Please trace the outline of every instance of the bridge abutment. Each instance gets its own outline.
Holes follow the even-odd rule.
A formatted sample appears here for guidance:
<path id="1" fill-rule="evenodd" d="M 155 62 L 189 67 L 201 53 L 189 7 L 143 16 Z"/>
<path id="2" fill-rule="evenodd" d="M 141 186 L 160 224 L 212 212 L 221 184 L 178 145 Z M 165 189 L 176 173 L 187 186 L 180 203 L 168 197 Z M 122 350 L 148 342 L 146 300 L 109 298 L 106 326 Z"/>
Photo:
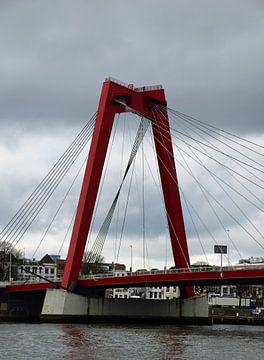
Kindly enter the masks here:
<path id="1" fill-rule="evenodd" d="M 88 297 L 79 295 L 56 289 L 48 289 L 46 295 L 41 315 L 41 321 L 46 322 L 102 322 L 106 321 L 119 322 L 140 322 L 185 323 L 207 323 L 211 323 L 211 317 L 206 297 L 202 296 L 186 299 L 162 300 L 150 300 L 133 298 L 131 299 L 114 299 L 95 297 Z"/>
<path id="2" fill-rule="evenodd" d="M 65 316 L 65 317 L 70 316 L 86 316 L 88 307 L 88 299 L 87 297 L 76 294 L 60 289 L 47 289 L 41 314 L 42 317 Z"/>

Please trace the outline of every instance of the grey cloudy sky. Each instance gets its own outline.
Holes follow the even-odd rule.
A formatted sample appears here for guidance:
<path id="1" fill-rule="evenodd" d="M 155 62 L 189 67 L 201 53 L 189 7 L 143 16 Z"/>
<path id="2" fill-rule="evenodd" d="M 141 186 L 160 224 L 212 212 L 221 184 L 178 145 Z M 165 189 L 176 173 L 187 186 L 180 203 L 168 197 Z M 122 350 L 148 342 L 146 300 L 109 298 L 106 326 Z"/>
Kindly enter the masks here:
<path id="1" fill-rule="evenodd" d="M 3 227 L 18 207 L 27 197 L 96 109 L 102 83 L 105 77 L 110 76 L 138 86 L 156 84 L 162 84 L 166 90 L 169 106 L 264 145 L 264 72 L 263 68 L 264 58 L 264 1 L 251 0 L 245 1 L 189 0 L 185 1 L 157 0 L 123 1 L 119 0 L 73 1 L 1 1 L 0 3 L 0 181 L 0 226 Z M 154 220 L 147 225 L 149 250 L 153 266 L 162 266 L 166 251 L 164 243 L 164 223 L 156 221 L 161 217 L 150 174 L 146 203 Z M 136 253 L 142 246 L 137 232 L 140 213 L 136 199 L 131 201 L 130 220 L 127 226 L 126 244 L 120 260 L 129 263 L 129 244 L 133 243 L 135 250 L 135 265 L 142 267 L 141 255 Z M 184 170 L 179 169 L 179 176 L 186 194 L 192 193 L 192 200 L 217 237 L 221 232 L 219 225 L 208 209 L 202 195 L 193 191 L 194 186 Z M 66 214 L 58 225 L 52 231 L 39 253 L 56 252 L 67 226 L 78 193 L 78 188 L 66 207 Z M 231 236 L 239 238 L 243 256 L 263 255 L 237 226 L 226 214 L 221 214 L 225 226 L 231 229 Z M 21 241 L 20 247 L 26 249 L 26 255 L 31 256 L 41 235 L 41 226 L 36 224 L 29 235 Z M 186 222 L 189 233 L 192 260 L 205 260 L 197 243 L 186 212 Z M 263 227 L 263 213 L 244 204 L 247 208 L 248 214 L 255 224 Z M 200 230 L 210 261 L 217 261 L 212 254 L 213 243 L 207 239 L 208 234 Z M 113 251 L 108 244 L 104 255 L 110 262 Z M 207 184 L 214 194 L 218 192 L 213 182 Z M 108 190 L 116 182 L 110 176 L 110 183 L 105 185 Z M 48 221 L 43 214 L 39 222 L 44 226 Z M 118 159 L 114 159 L 113 172 L 117 172 Z M 110 234 L 110 243 L 114 244 L 114 229 Z M 263 192 L 256 188 L 256 195 L 263 198 Z M 197 169 L 197 175 L 202 180 L 204 174 Z M 104 211 L 99 210 L 98 218 L 103 219 Z M 264 239 L 257 235 L 259 241 Z"/>

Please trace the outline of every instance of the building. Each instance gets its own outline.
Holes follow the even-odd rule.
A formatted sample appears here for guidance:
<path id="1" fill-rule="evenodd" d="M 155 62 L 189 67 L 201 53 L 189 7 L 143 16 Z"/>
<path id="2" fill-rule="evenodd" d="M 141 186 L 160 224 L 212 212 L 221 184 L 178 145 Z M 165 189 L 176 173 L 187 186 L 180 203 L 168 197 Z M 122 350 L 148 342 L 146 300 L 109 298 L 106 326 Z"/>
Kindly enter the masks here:
<path id="1" fill-rule="evenodd" d="M 134 298 L 138 298 L 156 300 L 170 300 L 174 299 L 179 298 L 180 294 L 180 289 L 176 286 L 171 286 L 169 287 L 157 287 L 135 288 L 121 288 L 111 289 L 107 290 L 105 296 L 109 298 L 116 298 L 123 299 Z"/>
<path id="2" fill-rule="evenodd" d="M 55 263 L 56 271 L 56 278 L 61 279 L 63 277 L 65 265 L 66 264 L 66 260 L 64 259 L 56 259 Z"/>
<path id="3" fill-rule="evenodd" d="M 179 287 L 175 286 L 170 286 L 164 287 L 166 286 L 161 287 L 157 286 L 159 287 L 148 287 L 147 286 L 145 295 L 146 294 L 145 298 L 147 299 L 164 300 L 170 300 L 175 299 L 180 297 L 180 292 Z"/>
<path id="4" fill-rule="evenodd" d="M 124 264 L 114 263 L 91 263 L 83 262 L 81 266 L 81 275 L 85 277 L 85 276 L 101 274 L 113 274 L 116 276 L 126 276 L 127 274 L 126 267 Z"/>
<path id="5" fill-rule="evenodd" d="M 40 279 L 40 277 L 33 275 L 35 274 L 45 278 L 49 280 L 54 281 L 56 277 L 56 266 L 55 262 L 50 255 L 46 254 L 42 259 L 38 261 L 34 259 L 33 260 L 27 259 L 23 259 L 22 263 L 18 268 L 18 280 L 37 281 L 35 280 Z"/>
<path id="6" fill-rule="evenodd" d="M 154 286 L 150 287 L 130 288 L 118 288 L 110 289 L 106 290 L 105 296 L 109 298 L 117 298 L 121 299 L 136 298 L 148 299 L 157 300 L 169 300 L 177 298 L 180 296 L 180 289 L 176 286 L 162 287 Z M 111 272 L 115 274 L 114 275 L 118 277 L 125 276 L 129 276 L 130 272 L 120 268 L 119 270 L 116 269 Z M 146 273 L 148 270 L 142 269 L 136 271 L 137 274 Z"/>
<path id="7" fill-rule="evenodd" d="M 105 293 L 105 297 L 108 298 L 113 298 L 126 299 L 131 298 L 132 295 L 133 297 L 133 289 L 129 288 L 117 288 L 113 289 L 107 289 Z"/>
<path id="8" fill-rule="evenodd" d="M 252 257 L 245 259 L 241 259 L 239 260 L 239 264 L 263 264 L 264 267 L 264 258 L 262 257 Z"/>

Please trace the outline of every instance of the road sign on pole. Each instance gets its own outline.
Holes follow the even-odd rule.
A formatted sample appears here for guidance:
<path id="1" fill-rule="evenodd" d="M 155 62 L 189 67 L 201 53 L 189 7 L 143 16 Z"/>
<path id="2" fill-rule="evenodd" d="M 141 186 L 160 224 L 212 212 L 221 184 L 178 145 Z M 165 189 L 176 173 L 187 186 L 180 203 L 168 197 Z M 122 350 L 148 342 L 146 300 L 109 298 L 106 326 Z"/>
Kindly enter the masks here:
<path id="1" fill-rule="evenodd" d="M 223 254 L 227 254 L 227 245 L 215 245 L 214 248 L 214 253 L 219 254 L 221 254 L 221 270 L 222 268 L 222 256 Z"/>
<path id="2" fill-rule="evenodd" d="M 227 254 L 227 245 L 215 245 L 214 248 L 214 252 L 217 253 L 223 254 Z"/>

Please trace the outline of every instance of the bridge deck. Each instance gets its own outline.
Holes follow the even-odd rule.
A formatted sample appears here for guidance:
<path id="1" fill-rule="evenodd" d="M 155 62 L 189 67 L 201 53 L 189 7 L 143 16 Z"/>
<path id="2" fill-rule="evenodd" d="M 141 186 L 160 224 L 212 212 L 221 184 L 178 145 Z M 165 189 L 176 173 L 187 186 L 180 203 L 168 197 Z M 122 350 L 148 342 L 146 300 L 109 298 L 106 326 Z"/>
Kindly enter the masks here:
<path id="1" fill-rule="evenodd" d="M 172 285 L 176 286 L 195 285 L 209 285 L 232 284 L 260 284 L 264 282 L 264 269 L 256 269 L 252 270 L 231 270 L 187 272 L 147 274 L 139 275 L 134 275 L 123 277 L 97 277 L 81 280 L 80 281 L 80 288 L 90 288 L 92 287 L 97 288 L 128 287 L 161 286 L 167 286 Z"/>
<path id="2" fill-rule="evenodd" d="M 99 276 L 89 276 L 88 278 L 79 280 L 79 285 L 81 290 L 114 288 L 123 287 L 135 287 L 158 286 L 166 286 L 207 285 L 236 284 L 264 284 L 264 268 L 244 269 L 236 269 L 224 268 L 222 269 L 208 269 L 196 271 L 194 269 L 190 270 L 175 270 L 175 272 L 164 272 L 160 271 L 152 274 L 148 272 L 141 274 L 133 273 L 128 276 L 117 277 L 112 275 L 110 276 L 103 275 Z M 60 286 L 62 282 L 58 281 L 53 285 L 47 282 L 39 282 L 23 283 L 19 282 L 7 283 L 0 289 L 0 293 L 8 293 L 20 291 L 25 291 L 44 290 L 53 286 L 56 285 Z"/>

